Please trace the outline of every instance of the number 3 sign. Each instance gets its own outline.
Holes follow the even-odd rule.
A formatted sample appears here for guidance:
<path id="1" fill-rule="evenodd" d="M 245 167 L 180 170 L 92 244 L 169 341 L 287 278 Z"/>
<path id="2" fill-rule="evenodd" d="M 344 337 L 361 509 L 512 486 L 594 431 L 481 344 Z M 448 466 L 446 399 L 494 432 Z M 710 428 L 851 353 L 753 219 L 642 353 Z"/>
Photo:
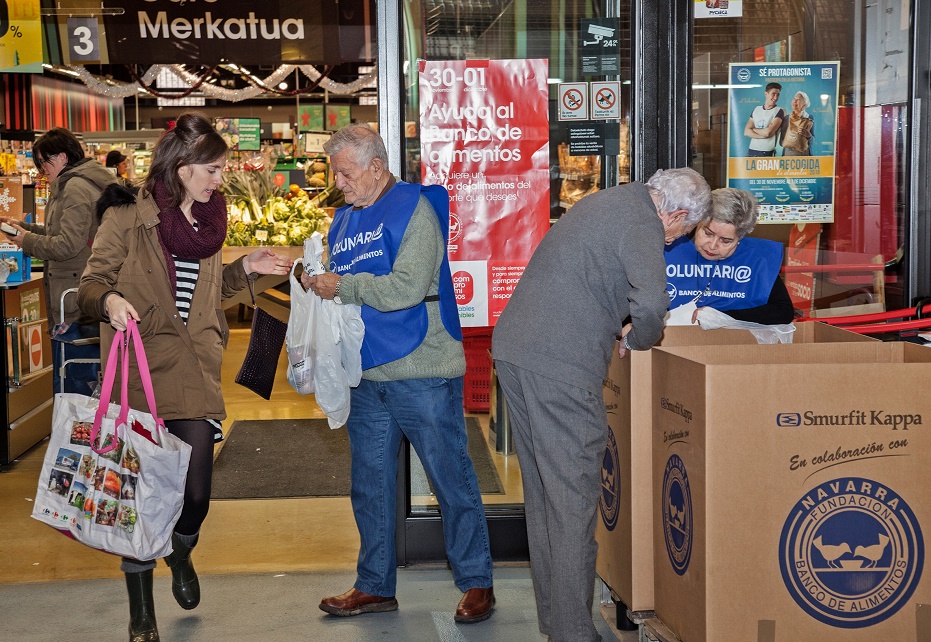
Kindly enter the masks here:
<path id="1" fill-rule="evenodd" d="M 97 17 L 69 17 L 67 21 L 68 37 L 68 49 L 71 62 L 100 62 L 100 53 Z"/>

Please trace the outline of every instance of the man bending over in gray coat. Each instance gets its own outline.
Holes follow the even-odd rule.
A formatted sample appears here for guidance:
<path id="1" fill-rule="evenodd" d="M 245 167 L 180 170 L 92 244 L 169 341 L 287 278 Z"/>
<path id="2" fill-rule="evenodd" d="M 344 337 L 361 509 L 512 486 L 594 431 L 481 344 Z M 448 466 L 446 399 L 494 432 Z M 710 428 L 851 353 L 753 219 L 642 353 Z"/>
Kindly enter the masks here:
<path id="1" fill-rule="evenodd" d="M 522 473 L 533 583 L 541 632 L 555 642 L 583 642 L 601 639 L 592 622 L 592 608 L 596 552 L 594 536 L 602 460 L 609 427 L 601 390 L 617 335 L 623 334 L 621 357 L 630 349 L 647 350 L 661 337 L 668 304 L 663 247 L 692 230 L 710 208 L 710 187 L 693 169 L 658 170 L 647 182 L 614 187 L 585 197 L 554 225 L 538 246 L 495 328 L 492 349 L 499 380 L 504 391 Z M 622 323 L 629 315 L 633 322 L 622 329 Z"/>

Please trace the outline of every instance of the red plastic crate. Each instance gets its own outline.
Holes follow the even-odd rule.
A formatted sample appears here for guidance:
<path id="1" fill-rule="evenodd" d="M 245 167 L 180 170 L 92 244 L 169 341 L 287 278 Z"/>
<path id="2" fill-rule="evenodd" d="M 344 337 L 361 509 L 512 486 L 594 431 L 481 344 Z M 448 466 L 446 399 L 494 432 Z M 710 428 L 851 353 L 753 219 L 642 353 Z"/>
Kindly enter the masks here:
<path id="1" fill-rule="evenodd" d="M 489 354 L 492 336 L 492 328 L 463 328 L 463 344 L 466 362 L 466 372 L 464 378 L 464 408 L 466 412 L 477 413 L 488 413 L 490 406 L 490 383 L 492 360 Z"/>

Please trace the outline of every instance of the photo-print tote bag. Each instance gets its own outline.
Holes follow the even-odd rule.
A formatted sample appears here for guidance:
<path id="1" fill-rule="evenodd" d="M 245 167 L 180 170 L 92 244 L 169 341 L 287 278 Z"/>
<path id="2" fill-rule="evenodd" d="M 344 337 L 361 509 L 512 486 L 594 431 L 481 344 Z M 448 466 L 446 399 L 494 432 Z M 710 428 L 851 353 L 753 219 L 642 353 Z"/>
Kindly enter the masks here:
<path id="1" fill-rule="evenodd" d="M 100 400 L 79 394 L 61 393 L 55 395 L 52 431 L 40 476 L 32 516 L 89 547 L 142 561 L 164 557 L 172 551 L 171 535 L 182 509 L 184 488 L 191 452 L 190 446 L 167 431 L 162 419 L 158 418 L 151 378 L 140 334 L 134 321 L 129 320 L 127 330 L 115 334 L 105 367 Z M 128 381 L 130 354 L 134 355 L 150 412 L 128 408 Z M 120 397 L 118 403 L 110 403 L 118 370 L 120 374 Z"/>

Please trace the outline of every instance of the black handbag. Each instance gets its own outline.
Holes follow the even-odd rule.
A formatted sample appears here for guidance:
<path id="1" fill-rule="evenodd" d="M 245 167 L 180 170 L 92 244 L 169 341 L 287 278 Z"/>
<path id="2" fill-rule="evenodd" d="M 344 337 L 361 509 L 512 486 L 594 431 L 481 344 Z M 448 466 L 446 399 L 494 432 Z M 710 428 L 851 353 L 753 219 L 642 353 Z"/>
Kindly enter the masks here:
<path id="1" fill-rule="evenodd" d="M 252 278 L 250 277 L 249 286 L 253 309 L 253 318 L 249 344 L 244 361 L 236 377 L 235 382 L 255 392 L 266 400 L 270 398 L 287 329 L 287 323 L 280 320 L 261 308 L 256 303 Z"/>

